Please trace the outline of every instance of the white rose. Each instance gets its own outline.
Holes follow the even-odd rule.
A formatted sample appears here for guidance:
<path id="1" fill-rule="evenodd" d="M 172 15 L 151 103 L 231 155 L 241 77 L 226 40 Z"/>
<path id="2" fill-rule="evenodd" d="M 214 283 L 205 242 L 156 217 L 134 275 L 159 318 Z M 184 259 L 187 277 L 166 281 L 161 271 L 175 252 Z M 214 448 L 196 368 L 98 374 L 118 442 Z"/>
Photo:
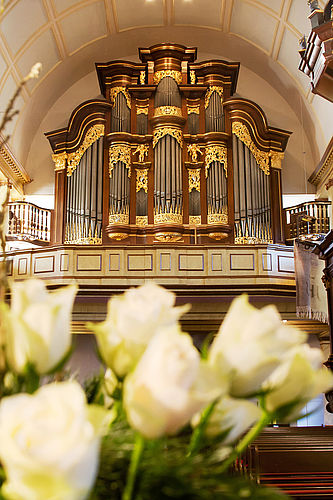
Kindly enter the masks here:
<path id="1" fill-rule="evenodd" d="M 231 381 L 230 395 L 238 397 L 248 396 L 259 391 L 264 381 L 281 362 L 281 357 L 293 347 L 306 339 L 306 335 L 302 332 L 286 326 L 282 323 L 278 312 L 274 306 L 267 306 L 259 310 L 250 305 L 246 294 L 234 300 L 209 351 L 209 363 L 224 372 L 229 372 Z"/>
<path id="2" fill-rule="evenodd" d="M 133 373 L 126 377 L 124 387 L 124 404 L 130 425 L 148 438 L 155 438 L 165 435 L 174 434 L 182 427 L 189 422 L 192 416 L 226 391 L 226 382 L 222 380 L 218 381 L 206 363 L 202 360 L 189 335 L 182 333 L 177 325 L 162 329 L 153 337 Z"/>
<path id="3" fill-rule="evenodd" d="M 176 295 L 153 283 L 148 283 L 140 287 L 130 289 L 120 296 L 112 297 L 108 304 L 108 311 L 106 320 L 98 324 L 91 324 L 87 325 L 96 333 L 99 350 L 105 362 L 118 376 L 123 377 L 133 368 L 143 353 L 149 341 L 158 328 L 176 323 L 181 315 L 187 310 L 187 306 L 179 307 L 174 307 Z"/>
<path id="4" fill-rule="evenodd" d="M 260 419 L 262 412 L 260 408 L 254 403 L 250 401 L 242 399 L 235 399 L 224 395 L 215 406 L 206 426 L 205 433 L 209 436 L 221 435 L 221 439 L 220 443 L 226 445 L 232 444 L 256 422 Z M 196 415 L 192 423 L 196 426 L 200 420 L 200 415 Z"/>
<path id="5" fill-rule="evenodd" d="M 0 404 L 0 458 L 5 469 L 6 479 L 1 492 L 10 500 L 81 500 L 86 498 L 94 482 L 97 473 L 100 438 L 105 421 L 106 411 L 101 407 L 87 405 L 84 393 L 78 383 L 73 381 L 43 386 L 33 395 L 21 394 L 4 398 Z"/>
<path id="6" fill-rule="evenodd" d="M 12 294 L 11 308 L 3 311 L 3 317 L 6 324 L 6 355 L 12 368 L 21 374 L 28 362 L 34 364 L 38 373 L 43 374 L 53 369 L 64 357 L 69 351 L 71 344 L 71 333 L 70 328 L 72 307 L 77 289 L 76 285 L 71 285 L 49 293 L 43 281 L 31 279 L 20 283 L 14 283 L 11 288 Z"/>
<path id="7" fill-rule="evenodd" d="M 333 387 L 333 373 L 325 367 L 322 367 L 323 355 L 320 349 L 311 348 L 307 345 L 303 345 L 295 348 L 286 356 L 284 361 L 271 375 L 264 385 L 264 389 L 269 391 L 265 398 L 265 404 L 267 411 L 272 412 L 283 411 L 280 417 L 281 420 L 292 422 L 300 416 L 301 410 L 307 402 L 315 397 L 322 392 L 326 392 Z"/>

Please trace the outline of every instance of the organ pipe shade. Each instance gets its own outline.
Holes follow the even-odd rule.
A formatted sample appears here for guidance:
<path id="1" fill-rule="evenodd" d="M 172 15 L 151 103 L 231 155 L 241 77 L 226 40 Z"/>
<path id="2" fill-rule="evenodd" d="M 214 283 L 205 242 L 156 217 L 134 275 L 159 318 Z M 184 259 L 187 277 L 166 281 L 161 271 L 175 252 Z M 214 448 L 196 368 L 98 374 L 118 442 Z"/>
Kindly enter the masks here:
<path id="1" fill-rule="evenodd" d="M 181 95 L 179 91 L 178 86 L 174 79 L 170 77 L 164 77 L 160 82 L 157 87 L 155 95 L 155 99 L 154 103 L 155 107 L 166 106 L 175 106 L 181 108 L 182 102 Z"/>
<path id="2" fill-rule="evenodd" d="M 130 184 L 130 180 L 128 176 L 128 170 L 123 162 L 119 161 L 115 165 L 111 172 L 110 181 L 110 197 L 109 199 L 110 215 L 120 215 L 127 216 L 129 213 L 129 202 Z M 114 221 L 117 222 L 129 222 L 123 218 L 118 220 L 115 217 Z"/>
<path id="3" fill-rule="evenodd" d="M 233 157 L 234 179 L 234 206 L 235 228 L 235 239 L 252 238 L 256 241 L 263 242 L 269 242 L 272 240 L 271 227 L 270 193 L 269 176 L 264 173 L 259 167 L 254 157 L 248 147 L 233 134 Z"/>
<path id="4" fill-rule="evenodd" d="M 131 113 L 130 109 L 127 104 L 126 99 L 121 91 L 117 96 L 113 107 L 111 111 L 111 132 L 130 132 L 131 122 Z"/>
<path id="5" fill-rule="evenodd" d="M 159 140 L 154 150 L 154 203 L 155 213 L 182 213 L 182 150 L 175 138 L 171 137 L 170 135 L 166 135 Z"/>
<path id="6" fill-rule="evenodd" d="M 67 177 L 66 223 L 66 241 L 76 243 L 88 243 L 91 238 L 100 239 L 102 235 L 103 186 L 103 137 L 96 141 L 86 150 L 81 159 L 79 164 L 70 177 Z"/>
<path id="7" fill-rule="evenodd" d="M 224 119 L 223 108 L 220 95 L 215 91 L 211 95 L 208 106 L 205 111 L 205 122 L 206 132 L 219 132 L 224 131 Z"/>
<path id="8" fill-rule="evenodd" d="M 207 206 L 208 214 L 221 214 L 227 212 L 227 181 L 223 164 L 217 161 L 213 161 L 210 165 L 208 172 L 207 181 Z"/>

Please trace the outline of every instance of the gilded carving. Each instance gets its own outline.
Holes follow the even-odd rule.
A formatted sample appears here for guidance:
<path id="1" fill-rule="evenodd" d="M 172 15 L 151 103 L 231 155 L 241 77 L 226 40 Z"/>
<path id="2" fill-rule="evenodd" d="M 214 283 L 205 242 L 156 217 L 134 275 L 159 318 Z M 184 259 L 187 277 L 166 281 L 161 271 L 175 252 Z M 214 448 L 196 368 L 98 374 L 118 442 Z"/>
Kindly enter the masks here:
<path id="1" fill-rule="evenodd" d="M 174 106 L 162 106 L 155 108 L 154 115 L 154 117 L 163 116 L 167 115 L 168 116 L 178 116 L 182 117 L 182 112 L 181 108 Z"/>
<path id="2" fill-rule="evenodd" d="M 271 160 L 271 166 L 272 168 L 281 169 L 281 161 L 282 161 L 284 157 L 284 153 L 280 152 L 275 152 L 272 151 L 268 154 L 270 154 Z"/>
<path id="3" fill-rule="evenodd" d="M 217 241 L 219 241 L 228 237 L 228 234 L 223 232 L 212 232 L 208 234 L 208 237 Z"/>
<path id="4" fill-rule="evenodd" d="M 131 162 L 131 149 L 130 145 L 126 144 L 115 144 L 110 146 L 109 151 L 109 175 L 111 178 L 112 169 L 113 171 L 114 166 L 118 161 L 123 162 L 128 170 L 128 177 L 130 177 L 131 172 L 130 168 Z"/>
<path id="5" fill-rule="evenodd" d="M 129 214 L 127 213 L 123 213 L 119 214 L 109 214 L 109 224 L 125 224 L 125 225 L 129 224 Z"/>
<path id="6" fill-rule="evenodd" d="M 182 75 L 180 71 L 174 70 L 162 70 L 154 73 L 154 85 L 158 85 L 161 80 L 166 77 L 170 77 L 174 79 L 179 86 L 182 82 Z"/>
<path id="7" fill-rule="evenodd" d="M 128 236 L 128 234 L 124 233 L 109 233 L 108 236 L 111 239 L 113 239 L 117 241 L 120 241 L 127 238 Z"/>
<path id="8" fill-rule="evenodd" d="M 139 153 L 139 163 L 143 163 L 144 161 L 144 157 L 148 155 L 149 147 L 149 145 L 143 144 L 139 144 L 133 152 L 133 155 L 137 153 Z"/>
<path id="9" fill-rule="evenodd" d="M 190 82 L 193 86 L 196 82 L 196 79 L 195 70 L 190 70 Z"/>
<path id="10" fill-rule="evenodd" d="M 160 139 L 166 135 L 170 135 L 176 139 L 182 149 L 183 145 L 183 139 L 182 132 L 180 129 L 171 127 L 160 127 L 156 129 L 155 128 L 153 135 L 153 147 L 154 149 L 156 145 Z"/>
<path id="11" fill-rule="evenodd" d="M 189 192 L 190 192 L 194 189 L 196 189 L 199 193 L 200 191 L 200 169 L 188 169 L 188 176 L 189 188 Z"/>
<path id="12" fill-rule="evenodd" d="M 142 114 L 148 115 L 148 108 L 149 108 L 148 104 L 144 106 L 137 105 L 136 111 L 137 115 Z"/>
<path id="13" fill-rule="evenodd" d="M 148 190 L 148 169 L 136 169 L 136 192 L 140 191 L 142 188 L 147 194 Z"/>
<path id="14" fill-rule="evenodd" d="M 77 244 L 102 245 L 102 238 L 97 236 L 97 228 L 96 228 L 94 237 L 93 235 L 92 237 L 91 228 L 89 229 L 89 233 L 87 237 L 82 234 L 81 226 L 76 224 L 70 228 L 72 229 L 70 231 L 67 224 L 65 231 L 65 244 Z"/>
<path id="15" fill-rule="evenodd" d="M 168 223 L 173 223 L 182 224 L 183 219 L 182 214 L 174 213 L 155 213 L 154 216 L 154 222 L 155 224 Z"/>
<path id="16" fill-rule="evenodd" d="M 259 150 L 252 140 L 250 133 L 247 127 L 244 123 L 236 121 L 232 123 L 232 132 L 248 147 L 255 158 L 258 165 L 264 172 L 267 176 L 270 174 L 269 165 L 269 161 L 270 153 Z"/>
<path id="17" fill-rule="evenodd" d="M 200 104 L 191 104 L 187 103 L 187 111 L 188 115 L 191 114 L 200 114 Z"/>
<path id="18" fill-rule="evenodd" d="M 225 171 L 226 178 L 227 176 L 227 147 L 223 145 L 213 145 L 211 146 L 207 146 L 205 150 L 205 172 L 206 178 L 208 175 L 208 171 L 211 163 L 215 161 L 219 162 L 224 165 L 223 166 Z"/>
<path id="19" fill-rule="evenodd" d="M 62 152 L 64 153 L 52 154 L 52 159 L 54 163 L 55 167 L 55 171 L 61 171 L 65 169 L 66 169 L 67 155 L 67 153 L 66 152 Z"/>
<path id="20" fill-rule="evenodd" d="M 73 172 L 74 172 L 86 150 L 97 140 L 104 135 L 104 124 L 96 124 L 89 129 L 86 134 L 82 144 L 75 152 L 69 153 L 67 158 L 68 162 L 67 169 L 67 175 L 71 176 Z"/>
<path id="21" fill-rule="evenodd" d="M 205 107 L 206 109 L 209 105 L 210 99 L 213 93 L 216 92 L 217 92 L 220 97 L 221 101 L 221 104 L 223 104 L 223 87 L 219 86 L 210 86 L 207 90 L 205 97 Z"/>
<path id="22" fill-rule="evenodd" d="M 166 232 L 156 233 L 155 238 L 157 240 L 163 242 L 176 242 L 182 239 L 182 235 L 180 233 Z"/>
<path id="23" fill-rule="evenodd" d="M 140 71 L 140 84 L 143 85 L 145 84 L 146 74 L 145 70 L 141 70 L 143 71 Z"/>
<path id="24" fill-rule="evenodd" d="M 272 239 L 262 239 L 255 237 L 245 236 L 241 236 L 243 237 L 235 237 L 235 244 L 259 244 L 266 243 L 270 244 L 274 242 L 273 241 Z"/>
<path id="25" fill-rule="evenodd" d="M 190 153 L 192 162 L 195 163 L 198 161 L 198 152 L 201 156 L 203 153 L 203 152 L 198 144 L 189 144 L 187 147 L 187 151 Z"/>
<path id="26" fill-rule="evenodd" d="M 191 216 L 190 214 L 189 219 L 189 224 L 192 225 L 196 225 L 194 226 L 201 225 L 201 218 L 200 214 L 199 216 Z"/>
<path id="27" fill-rule="evenodd" d="M 121 93 L 125 96 L 127 104 L 128 107 L 131 108 L 131 97 L 129 93 L 126 88 L 127 87 L 119 86 L 115 86 L 117 87 L 112 87 L 110 90 L 110 101 L 113 107 L 115 104 L 116 98 L 119 93 Z"/>
<path id="28" fill-rule="evenodd" d="M 211 213 L 207 215 L 207 223 L 210 224 L 228 224 L 228 214 L 227 207 L 223 207 L 222 209 L 222 213 Z"/>
<path id="29" fill-rule="evenodd" d="M 136 225 L 141 227 L 144 226 L 148 225 L 148 216 L 136 216 Z"/>

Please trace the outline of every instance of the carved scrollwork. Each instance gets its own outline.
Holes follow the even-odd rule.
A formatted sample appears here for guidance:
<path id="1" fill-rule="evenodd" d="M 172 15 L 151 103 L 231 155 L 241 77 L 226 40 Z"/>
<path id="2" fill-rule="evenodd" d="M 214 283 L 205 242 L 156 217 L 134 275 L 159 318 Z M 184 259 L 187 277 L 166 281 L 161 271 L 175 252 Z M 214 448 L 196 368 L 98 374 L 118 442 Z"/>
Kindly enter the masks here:
<path id="1" fill-rule="evenodd" d="M 82 144 L 76 151 L 68 154 L 67 158 L 68 162 L 67 169 L 67 175 L 71 176 L 73 172 L 74 172 L 86 150 L 97 140 L 104 135 L 104 124 L 96 124 L 89 129 L 86 134 Z"/>
<path id="2" fill-rule="evenodd" d="M 220 97 L 221 101 L 221 104 L 223 104 L 223 87 L 219 86 L 210 86 L 207 90 L 205 97 L 205 107 L 206 109 L 209 105 L 209 102 L 211 97 L 214 92 L 217 92 Z"/>
<path id="3" fill-rule="evenodd" d="M 155 128 L 153 135 L 153 147 L 154 149 L 156 145 L 160 139 L 166 135 L 170 135 L 176 139 L 182 149 L 183 145 L 183 137 L 182 132 L 180 129 L 171 127 L 160 127 L 156 129 Z"/>
<path id="4" fill-rule="evenodd" d="M 247 127 L 244 123 L 235 121 L 232 124 L 232 132 L 248 147 L 255 158 L 258 165 L 264 172 L 268 176 L 270 173 L 269 163 L 270 153 L 259 150 L 252 140 L 250 133 Z"/>
<path id="5" fill-rule="evenodd" d="M 119 214 L 109 214 L 109 224 L 125 224 L 125 225 L 129 224 L 129 214 L 123 213 Z"/>
<path id="6" fill-rule="evenodd" d="M 165 116 L 178 116 L 182 117 L 182 112 L 181 108 L 174 106 L 162 106 L 155 108 L 154 115 L 154 117 Z"/>
<path id="7" fill-rule="evenodd" d="M 207 218 L 207 223 L 210 224 L 228 224 L 228 211 L 227 207 L 222 207 L 222 213 L 208 213 Z"/>
<path id="8" fill-rule="evenodd" d="M 271 166 L 272 168 L 281 169 L 281 161 L 282 161 L 284 157 L 284 153 L 280 152 L 275 152 L 271 151 L 269 154 L 271 159 Z"/>
<path id="9" fill-rule="evenodd" d="M 137 105 L 136 111 L 137 115 L 142 114 L 148 115 L 149 106 L 147 105 L 143 106 Z"/>
<path id="10" fill-rule="evenodd" d="M 195 70 L 190 70 L 190 82 L 193 86 L 196 82 L 196 77 Z"/>
<path id="11" fill-rule="evenodd" d="M 187 114 L 200 114 L 200 104 L 194 104 L 187 102 Z"/>
<path id="12" fill-rule="evenodd" d="M 188 169 L 188 176 L 189 188 L 189 192 L 190 192 L 194 189 L 196 189 L 199 193 L 200 191 L 200 169 Z"/>
<path id="13" fill-rule="evenodd" d="M 166 77 L 170 77 L 174 79 L 179 86 L 182 82 L 182 75 L 180 71 L 174 70 L 162 70 L 154 73 L 154 85 L 158 85 L 161 80 Z"/>
<path id="14" fill-rule="evenodd" d="M 136 216 L 136 225 L 141 227 L 144 226 L 148 225 L 148 216 Z"/>
<path id="15" fill-rule="evenodd" d="M 223 145 L 214 145 L 210 146 L 207 146 L 205 150 L 205 172 L 206 178 L 208 175 L 208 171 L 211 163 L 215 161 L 219 162 L 224 165 L 223 166 L 225 171 L 226 178 L 227 176 L 227 147 Z"/>
<path id="16" fill-rule="evenodd" d="M 143 85 L 145 84 L 146 74 L 145 70 L 141 70 L 143 71 L 140 71 L 140 84 Z"/>
<path id="17" fill-rule="evenodd" d="M 142 188 L 147 194 L 148 190 L 148 169 L 136 169 L 136 192 L 140 191 Z"/>
<path id="18" fill-rule="evenodd" d="M 171 213 L 155 213 L 154 216 L 154 223 L 156 224 L 169 223 L 173 223 L 182 224 L 183 218 L 182 214 L 169 212 Z"/>
<path id="19" fill-rule="evenodd" d="M 126 88 L 127 87 L 120 86 L 116 86 L 118 87 L 112 87 L 110 90 L 110 101 L 113 107 L 115 104 L 116 98 L 119 93 L 121 93 L 125 96 L 127 104 L 127 105 L 131 110 L 131 97 L 129 93 Z"/>
<path id="20" fill-rule="evenodd" d="M 115 144 L 110 146 L 109 151 L 109 173 L 110 177 L 115 164 L 119 161 L 124 163 L 128 171 L 128 177 L 130 177 L 131 171 L 130 167 L 131 165 L 131 149 L 130 145 L 126 144 Z"/>
<path id="21" fill-rule="evenodd" d="M 189 219 L 189 224 L 191 225 L 198 226 L 196 225 L 201 225 L 201 218 L 200 214 L 199 216 L 191 216 L 190 214 Z"/>
<path id="22" fill-rule="evenodd" d="M 66 152 L 62 152 L 64 153 L 52 154 L 52 159 L 54 163 L 54 168 L 56 172 L 59 171 L 66 169 L 67 155 L 67 153 Z"/>

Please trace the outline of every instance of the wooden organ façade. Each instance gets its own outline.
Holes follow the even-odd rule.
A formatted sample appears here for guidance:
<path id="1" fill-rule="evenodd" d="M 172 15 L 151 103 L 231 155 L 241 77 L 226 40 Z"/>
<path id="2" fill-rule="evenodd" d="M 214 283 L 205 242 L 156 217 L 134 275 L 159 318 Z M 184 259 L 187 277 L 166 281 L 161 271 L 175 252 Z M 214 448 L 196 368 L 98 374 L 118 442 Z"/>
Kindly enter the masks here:
<path id="1" fill-rule="evenodd" d="M 268 126 L 266 118 L 260 107 L 251 101 L 232 96 L 236 90 L 240 63 L 215 60 L 196 62 L 197 49 L 175 44 L 159 44 L 138 50 L 141 63 L 115 60 L 107 63 L 96 63 L 96 69 L 103 99 L 94 99 L 82 103 L 73 111 L 67 127 L 46 134 L 52 148 L 56 174 L 55 189 L 55 243 L 76 244 L 109 244 L 123 241 L 127 245 L 159 242 L 243 244 L 250 243 L 284 243 L 281 192 L 281 164 L 290 132 Z"/>

